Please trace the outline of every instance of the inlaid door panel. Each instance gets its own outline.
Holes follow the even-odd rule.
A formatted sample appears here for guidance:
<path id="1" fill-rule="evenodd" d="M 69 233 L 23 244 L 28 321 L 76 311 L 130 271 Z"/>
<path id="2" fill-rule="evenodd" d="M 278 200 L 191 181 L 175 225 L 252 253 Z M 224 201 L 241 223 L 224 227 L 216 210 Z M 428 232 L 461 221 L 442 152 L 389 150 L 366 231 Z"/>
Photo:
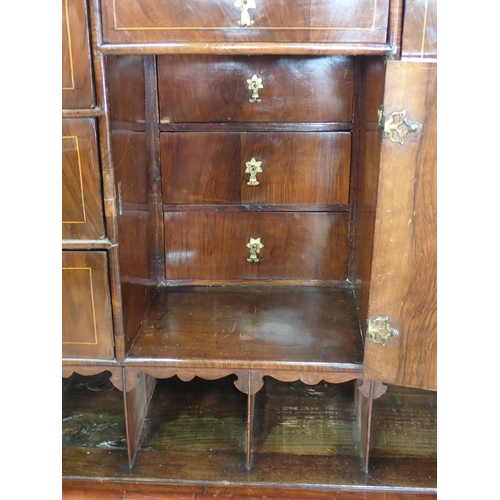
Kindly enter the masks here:
<path id="1" fill-rule="evenodd" d="M 62 0 L 62 109 L 87 109 L 95 106 L 94 90 L 93 86 L 87 7 L 85 0 Z"/>
<path id="2" fill-rule="evenodd" d="M 101 239 L 105 237 L 101 177 L 98 155 L 95 123 L 93 119 L 62 119 L 62 239 Z"/>
<path id="3" fill-rule="evenodd" d="M 133 0 L 125 3 L 112 0 L 103 0 L 103 24 L 105 41 L 113 43 L 183 41 L 274 41 L 307 42 L 361 42 L 384 43 L 386 39 L 389 0 L 351 0 L 347 1 L 329 0 L 269 0 L 242 1 L 238 4 L 233 0 Z"/>
<path id="4" fill-rule="evenodd" d="M 274 278 L 278 279 L 345 280 L 347 271 L 347 237 L 348 215 L 344 213 L 305 213 L 205 212 L 166 212 L 164 216 L 165 226 L 166 278 L 170 280 L 185 280 L 194 279 L 209 280 Z"/>
<path id="5" fill-rule="evenodd" d="M 382 144 L 368 315 L 377 342 L 367 337 L 365 349 L 364 374 L 368 379 L 432 390 L 436 390 L 437 328 L 437 312 L 436 295 L 437 291 L 436 208 L 436 82 L 437 67 L 435 63 L 388 61 L 384 102 L 386 115 L 406 110 L 406 119 L 419 125 L 419 131 L 407 135 L 404 145 L 384 138 Z M 388 337 L 385 344 L 381 343 L 381 332 L 399 333 Z"/>
<path id="6" fill-rule="evenodd" d="M 110 296 L 108 280 L 107 257 L 106 252 L 98 251 L 62 251 L 62 351 L 63 357 L 113 359 L 113 337 Z"/>

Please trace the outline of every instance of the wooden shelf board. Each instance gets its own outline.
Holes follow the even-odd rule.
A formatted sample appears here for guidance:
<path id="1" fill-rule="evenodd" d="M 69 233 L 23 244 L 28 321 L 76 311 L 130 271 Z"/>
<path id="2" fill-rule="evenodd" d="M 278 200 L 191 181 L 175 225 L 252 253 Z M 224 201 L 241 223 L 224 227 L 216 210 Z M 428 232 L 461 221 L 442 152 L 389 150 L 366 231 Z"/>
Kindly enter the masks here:
<path id="1" fill-rule="evenodd" d="M 340 287 L 238 286 L 215 287 L 165 287 L 159 289 L 144 319 L 126 360 L 126 364 L 158 364 L 190 367 L 225 367 L 251 369 L 274 368 L 278 369 L 329 370 L 361 371 L 363 358 L 363 348 L 357 312 L 352 290 Z"/>

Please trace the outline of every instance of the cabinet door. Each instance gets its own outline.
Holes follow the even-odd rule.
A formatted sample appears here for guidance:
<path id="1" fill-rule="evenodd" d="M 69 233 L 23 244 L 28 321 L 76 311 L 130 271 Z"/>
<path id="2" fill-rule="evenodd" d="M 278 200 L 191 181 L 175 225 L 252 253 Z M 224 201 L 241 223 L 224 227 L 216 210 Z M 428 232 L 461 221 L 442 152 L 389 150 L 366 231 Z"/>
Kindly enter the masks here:
<path id="1" fill-rule="evenodd" d="M 384 138 L 382 145 L 368 316 L 373 327 L 387 325 L 383 319 L 375 322 L 376 318 L 388 318 L 389 326 L 398 332 L 383 344 L 375 342 L 367 333 L 363 374 L 369 379 L 432 390 L 436 390 L 436 327 L 437 319 L 436 296 L 437 287 L 436 268 L 436 84 L 437 67 L 436 63 L 405 61 L 389 61 L 387 69 L 384 100 L 385 115 L 389 116 L 392 112 L 406 110 L 408 121 L 419 123 L 419 131 L 408 134 L 403 145 Z"/>

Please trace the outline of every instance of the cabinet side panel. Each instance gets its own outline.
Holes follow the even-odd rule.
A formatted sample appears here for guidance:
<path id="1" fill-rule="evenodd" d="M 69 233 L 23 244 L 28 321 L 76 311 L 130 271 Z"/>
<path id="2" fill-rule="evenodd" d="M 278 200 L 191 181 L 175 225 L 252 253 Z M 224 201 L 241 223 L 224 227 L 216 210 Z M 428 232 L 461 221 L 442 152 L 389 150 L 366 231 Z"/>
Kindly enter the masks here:
<path id="1" fill-rule="evenodd" d="M 359 98 L 361 105 L 359 113 L 359 124 L 356 128 L 357 139 L 353 158 L 357 163 L 353 163 L 354 173 L 351 183 L 351 197 L 352 213 L 350 279 L 354 286 L 360 317 L 360 323 L 364 331 L 367 319 L 374 229 L 380 159 L 381 135 L 377 126 L 377 111 L 383 100 L 385 65 L 383 58 L 365 60 L 362 72 Z"/>
<path id="2" fill-rule="evenodd" d="M 119 232 L 118 251 L 120 266 L 122 300 L 124 316 L 124 330 L 126 349 L 130 346 L 156 289 L 156 274 L 154 264 L 154 237 L 155 225 L 150 193 L 150 180 L 148 174 L 148 140 L 146 126 L 145 82 L 143 61 L 141 57 L 122 56 L 124 57 L 109 57 L 107 61 L 110 102 L 111 138 L 113 161 L 117 188 L 118 206 L 117 220 Z"/>
<path id="3" fill-rule="evenodd" d="M 399 335 L 390 338 L 385 345 L 366 340 L 364 377 L 383 382 L 432 390 L 436 390 L 436 325 L 437 321 L 436 298 L 437 285 L 436 272 L 436 82 L 437 67 L 435 63 L 405 62 L 390 61 L 388 65 L 385 96 L 386 116 L 395 111 L 407 110 L 407 119 L 420 125 L 420 131 L 408 135 L 404 145 L 385 139 L 382 146 L 370 294 L 369 319 L 388 316 L 391 327 L 399 330 Z"/>

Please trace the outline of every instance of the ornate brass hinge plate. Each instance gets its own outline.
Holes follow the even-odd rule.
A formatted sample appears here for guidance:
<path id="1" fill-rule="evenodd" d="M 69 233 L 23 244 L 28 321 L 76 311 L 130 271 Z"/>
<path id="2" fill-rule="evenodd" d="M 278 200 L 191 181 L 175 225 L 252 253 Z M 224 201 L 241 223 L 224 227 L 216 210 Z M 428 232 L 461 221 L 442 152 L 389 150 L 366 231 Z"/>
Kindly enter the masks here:
<path id="1" fill-rule="evenodd" d="M 408 133 L 417 133 L 421 126 L 415 122 L 410 122 L 406 117 L 407 111 L 405 110 L 394 112 L 387 117 L 384 114 L 384 109 L 382 104 L 378 111 L 378 127 L 383 133 L 383 138 L 389 138 L 391 141 L 404 145 Z"/>
<path id="2" fill-rule="evenodd" d="M 389 338 L 399 335 L 399 331 L 391 327 L 389 319 L 386 315 L 385 317 L 378 317 L 373 320 L 368 319 L 367 337 L 372 339 L 376 343 L 382 344 L 384 347 Z"/>

